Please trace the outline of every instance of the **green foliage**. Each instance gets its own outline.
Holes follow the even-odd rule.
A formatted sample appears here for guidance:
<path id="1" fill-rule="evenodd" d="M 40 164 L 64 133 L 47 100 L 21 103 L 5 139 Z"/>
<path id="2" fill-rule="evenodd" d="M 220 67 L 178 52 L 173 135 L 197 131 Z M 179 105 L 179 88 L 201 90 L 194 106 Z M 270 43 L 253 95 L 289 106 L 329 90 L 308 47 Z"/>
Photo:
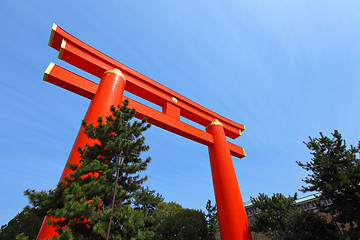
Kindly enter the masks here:
<path id="1" fill-rule="evenodd" d="M 39 209 L 33 208 L 35 207 L 26 206 L 23 211 L 19 213 L 11 220 L 5 225 L 1 226 L 0 233 L 0 240 L 19 239 L 25 240 L 27 236 L 31 239 L 35 239 L 36 237 L 46 212 Z"/>
<path id="2" fill-rule="evenodd" d="M 210 201 L 209 199 L 206 205 L 207 214 L 205 215 L 209 230 L 209 235 L 210 239 L 215 239 L 216 234 L 219 232 L 219 227 L 217 209 L 215 204 L 214 207 L 211 203 L 211 199 Z"/>
<path id="3" fill-rule="evenodd" d="M 16 240 L 27 240 L 30 238 L 27 236 L 23 233 L 22 233 L 16 236 Z"/>
<path id="4" fill-rule="evenodd" d="M 205 240 L 206 239 L 210 239 L 207 224 L 204 213 L 200 211 L 191 209 L 182 209 L 175 214 L 168 217 L 161 222 L 157 228 L 156 235 L 156 239 L 161 240 L 174 240 L 181 239 L 194 240 L 201 239 Z"/>
<path id="5" fill-rule="evenodd" d="M 180 211 L 184 209 L 182 207 L 180 204 L 173 202 L 168 202 L 170 203 L 164 202 L 160 202 L 157 206 L 153 214 L 155 225 L 157 225 L 167 218 L 174 215 Z"/>
<path id="6" fill-rule="evenodd" d="M 155 210 L 155 209 L 159 203 L 163 202 L 164 199 L 161 194 L 155 192 L 157 191 L 153 190 L 150 190 L 147 186 L 146 188 L 142 187 L 139 191 L 135 192 L 134 197 L 134 209 L 144 209 L 148 210 L 148 216 L 152 216 Z"/>
<path id="7" fill-rule="evenodd" d="M 111 107 L 111 115 L 104 118 L 99 117 L 96 124 L 83 122 L 84 132 L 89 138 L 93 139 L 93 144 L 87 144 L 84 148 L 78 150 L 81 156 L 80 165 L 68 163 L 68 167 L 73 171 L 70 175 L 58 184 L 57 188 L 46 193 L 33 191 L 28 194 L 31 204 L 39 204 L 48 209 L 47 216 L 54 216 L 58 220 L 50 222 L 59 229 L 60 239 L 105 239 L 109 220 L 112 215 L 111 239 L 146 239 L 142 231 L 146 219 L 152 211 L 157 202 L 162 200 L 160 195 L 155 196 L 152 203 L 146 204 L 142 199 L 147 194 L 152 198 L 155 193 L 142 188 L 142 184 L 146 181 L 147 177 L 140 177 L 139 172 L 144 171 L 150 162 L 150 158 L 142 159 L 139 154 L 149 149 L 141 133 L 150 127 L 144 118 L 141 122 L 132 120 L 136 110 L 127 108 L 128 102 L 124 101 L 124 107 Z M 126 157 L 120 169 L 114 211 L 111 210 L 111 206 L 115 182 L 115 174 L 117 170 L 115 159 L 121 153 Z M 45 200 L 42 204 L 40 200 Z"/>
<path id="8" fill-rule="evenodd" d="M 144 210 L 148 211 L 146 217 L 142 220 L 144 220 L 144 225 L 141 229 L 142 237 L 142 239 L 152 239 L 154 236 L 154 232 L 153 230 L 155 226 L 155 223 L 153 215 L 155 210 L 158 205 L 162 203 L 164 199 L 161 195 L 162 194 L 157 193 L 153 190 L 151 190 L 147 187 L 148 188 L 142 188 L 134 194 L 134 209 L 137 210 Z"/>
<path id="9" fill-rule="evenodd" d="M 350 228 L 349 235 L 356 239 L 360 238 L 360 161 L 356 156 L 360 151 L 360 144 L 356 147 L 351 146 L 347 149 L 345 140 L 343 140 L 341 134 L 336 130 L 332 134 L 332 138 L 325 136 L 320 132 L 320 138 L 313 138 L 309 137 L 310 141 L 305 143 L 313 156 L 311 161 L 305 163 L 297 162 L 299 166 L 309 172 L 308 176 L 303 181 L 308 185 L 301 187 L 303 192 L 319 191 L 322 193 L 321 198 L 332 200 L 333 204 L 323 211 L 332 213 L 335 217 L 337 222 L 344 224 L 349 222 Z"/>
<path id="10" fill-rule="evenodd" d="M 161 202 L 157 205 L 153 214 L 153 229 L 156 234 L 152 239 L 207 239 L 211 240 L 215 239 L 215 235 L 218 231 L 218 224 L 216 206 L 212 206 L 210 200 L 206 204 L 207 213 L 206 215 L 199 210 L 189 209 L 185 209 L 180 205 L 174 202 Z"/>
<path id="11" fill-rule="evenodd" d="M 338 239 L 338 234 L 335 226 L 327 223 L 325 219 L 311 212 L 304 212 L 293 203 L 296 199 L 296 195 L 287 197 L 279 193 L 275 193 L 271 198 L 265 194 L 261 194 L 256 198 L 251 198 L 251 201 L 254 207 L 261 211 L 255 215 L 255 219 L 251 224 L 251 230 L 259 233 L 263 233 L 272 239 L 281 240 L 297 240 L 330 239 Z"/>
<path id="12" fill-rule="evenodd" d="M 59 236 L 55 238 L 56 237 L 51 238 L 51 240 L 75 240 L 73 233 L 71 232 L 70 228 L 67 228 L 62 231 L 62 232 Z M 78 238 L 80 239 L 84 239 L 84 240 L 88 238 Z"/>
<path id="13" fill-rule="evenodd" d="M 251 198 L 251 200 L 253 207 L 259 209 L 261 212 L 255 215 L 255 219 L 251 225 L 251 230 L 258 232 L 263 232 L 268 236 L 275 239 L 281 239 L 276 237 L 282 234 L 286 229 L 287 216 L 292 214 L 299 209 L 293 204 L 297 197 L 297 195 L 286 197 L 282 193 L 277 193 L 270 197 L 263 193 L 262 193 L 256 198 Z"/>
<path id="14" fill-rule="evenodd" d="M 282 239 L 291 240 L 328 240 L 339 239 L 339 234 L 336 226 L 332 224 L 328 224 L 325 218 L 321 216 L 317 213 L 301 211 L 297 211 L 287 217 L 286 230 Z"/>
<path id="15" fill-rule="evenodd" d="M 105 239 L 109 220 L 112 217 L 111 234 L 109 239 L 175 239 L 213 239 L 218 228 L 216 208 L 209 201 L 206 207 L 208 211 L 207 215 L 197 210 L 183 209 L 181 205 L 174 202 L 166 203 L 161 195 L 142 185 L 148 178 L 140 176 L 140 172 L 145 170 L 151 159 L 141 159 L 140 154 L 150 148 L 145 143 L 142 133 L 151 126 L 144 120 L 140 122 L 132 120 L 136 110 L 127 108 L 128 103 L 126 100 L 123 107 L 111 107 L 111 115 L 104 118 L 99 117 L 96 124 L 83 122 L 84 133 L 93 141 L 82 149 L 78 149 L 81 157 L 79 164 L 66 164 L 73 172 L 58 184 L 55 190 L 44 191 L 26 190 L 25 195 L 29 198 L 30 206 L 13 221 L 16 228 L 12 233 L 11 237 L 2 239 L 14 239 L 25 240 L 29 237 L 35 240 L 44 215 L 55 217 L 48 222 L 57 228 L 59 235 L 55 240 L 68 240 L 75 239 L 80 240 Z M 120 153 L 126 157 L 120 168 L 114 211 L 111 207 L 117 167 L 114 161 Z M 31 222 L 32 213 L 39 217 L 38 221 Z M 0 234 L 5 233 L 9 226 L 4 226 Z M 24 227 L 30 227 L 33 232 L 29 233 Z"/>

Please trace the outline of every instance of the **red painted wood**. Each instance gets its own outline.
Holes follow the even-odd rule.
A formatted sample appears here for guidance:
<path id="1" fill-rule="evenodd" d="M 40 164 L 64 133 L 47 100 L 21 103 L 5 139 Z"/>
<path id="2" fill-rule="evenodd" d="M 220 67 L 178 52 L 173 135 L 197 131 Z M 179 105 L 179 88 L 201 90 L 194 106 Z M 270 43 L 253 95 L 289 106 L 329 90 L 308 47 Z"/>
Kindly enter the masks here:
<path id="1" fill-rule="evenodd" d="M 180 108 L 174 104 L 169 102 L 167 102 L 163 108 L 163 113 L 167 115 L 168 116 L 170 116 L 180 121 Z"/>
<path id="2" fill-rule="evenodd" d="M 164 129 L 208 146 L 215 194 L 218 209 L 220 229 L 222 238 L 226 240 L 235 239 L 251 239 L 248 222 L 235 172 L 232 162 L 231 155 L 241 158 L 245 156 L 244 149 L 226 141 L 226 137 L 237 138 L 245 127 L 219 115 L 195 103 L 175 92 L 118 62 L 77 39 L 54 24 L 49 45 L 59 51 L 59 58 L 102 79 L 99 85 L 80 76 L 55 65 L 45 73 L 44 79 L 52 83 L 82 96 L 92 99 L 85 118 L 89 122 L 95 123 L 98 116 L 105 116 L 109 114 L 110 105 L 119 105 L 126 99 L 123 95 L 124 89 L 162 107 L 163 113 L 146 106 L 128 98 L 130 107 L 135 108 L 137 112 L 136 117 L 141 119 L 146 116 L 149 122 Z M 68 162 L 78 163 L 80 159 L 77 148 L 91 142 L 80 129 L 79 133 L 69 157 Z M 206 132 L 180 121 L 180 115 L 204 126 L 218 119 L 223 125 L 212 125 L 207 128 Z M 53 228 L 43 224 L 37 239 L 41 240 L 48 236 L 57 236 Z M 112 73 L 101 74 L 105 71 L 116 67 L 121 69 L 128 81 L 126 85 L 121 77 Z M 71 171 L 65 167 L 61 180 Z M 177 101 L 171 101 L 175 97 Z"/>
<path id="3" fill-rule="evenodd" d="M 241 239 L 250 240 L 251 238 L 248 221 L 236 175 L 223 127 L 220 125 L 212 125 L 207 128 L 207 132 L 213 135 L 214 139 L 214 144 L 209 147 L 209 152 L 213 183 L 216 201 L 221 237 L 222 240 L 230 240 Z"/>
<path id="4" fill-rule="evenodd" d="M 53 218 L 51 217 L 45 216 L 38 234 L 36 240 L 43 240 L 48 239 L 52 237 L 57 237 L 58 235 L 57 231 L 56 233 L 56 228 L 50 225 L 47 225 L 47 222 Z"/>
<path id="5" fill-rule="evenodd" d="M 187 138 L 205 145 L 209 146 L 214 143 L 211 134 L 180 121 L 180 116 L 175 104 L 167 103 L 173 108 L 168 116 L 166 110 L 162 113 L 127 97 L 124 96 L 122 100 L 129 99 L 129 107 L 135 108 L 137 113 L 135 117 L 139 119 L 146 117 L 149 123 L 162 128 L 166 130 Z M 98 87 L 98 84 L 69 71 L 57 65 L 54 65 L 50 72 L 43 77 L 48 82 L 63 88 L 87 98 L 92 99 Z M 232 155 L 239 158 L 245 157 L 245 153 L 243 148 L 231 143 L 228 143 Z"/>
<path id="6" fill-rule="evenodd" d="M 107 116 L 111 114 L 110 107 L 112 105 L 116 106 L 121 104 L 123 98 L 123 94 L 125 86 L 125 82 L 123 78 L 119 75 L 114 73 L 105 73 L 102 77 L 99 85 L 97 89 L 96 93 L 92 99 L 86 114 L 84 118 L 88 123 L 92 123 L 96 124 L 99 116 Z M 83 127 L 81 127 L 79 131 L 76 139 L 67 161 L 73 164 L 78 164 L 80 160 L 80 155 L 78 151 L 78 147 L 83 147 L 87 144 L 92 145 L 95 140 L 88 138 L 83 131 Z M 47 219 L 45 218 L 41 228 L 38 235 L 37 240 L 47 239 L 48 237 L 57 236 L 54 228 L 50 226 L 46 225 Z M 71 173 L 71 170 L 65 165 L 60 181 L 62 180 Z"/>
<path id="7" fill-rule="evenodd" d="M 69 63 L 98 77 L 106 70 L 115 67 L 120 69 L 124 74 L 128 81 L 126 86 L 126 90 L 132 93 L 158 105 L 162 107 L 168 102 L 171 102 L 172 97 L 176 97 L 178 101 L 177 106 L 181 107 L 181 116 L 204 126 L 217 119 L 223 123 L 226 135 L 231 138 L 235 138 L 240 135 L 239 130 L 243 131 L 245 129 L 244 125 L 239 124 L 211 111 L 188 99 L 130 68 L 111 58 L 86 44 L 69 34 L 57 26 L 55 30 L 52 31 L 53 39 L 49 45 L 60 51 L 61 59 Z M 62 49 L 61 44 L 64 39 L 67 40 Z"/>

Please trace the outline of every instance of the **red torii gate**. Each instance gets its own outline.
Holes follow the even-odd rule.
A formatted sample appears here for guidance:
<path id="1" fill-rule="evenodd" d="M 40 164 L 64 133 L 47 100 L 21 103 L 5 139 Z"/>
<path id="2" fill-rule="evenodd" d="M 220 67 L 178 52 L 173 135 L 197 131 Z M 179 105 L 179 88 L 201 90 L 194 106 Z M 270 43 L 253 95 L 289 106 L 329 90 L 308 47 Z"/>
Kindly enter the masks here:
<path id="1" fill-rule="evenodd" d="M 192 140 L 208 146 L 213 182 L 218 214 L 221 236 L 223 240 L 251 239 L 248 221 L 231 157 L 231 155 L 240 158 L 245 157 L 244 149 L 227 141 L 226 136 L 234 139 L 240 136 L 245 127 L 207 109 L 109 57 L 79 40 L 53 23 L 49 45 L 59 51 L 59 58 L 101 79 L 98 84 L 50 62 L 44 74 L 44 80 L 82 96 L 92 99 L 84 119 L 88 122 L 96 122 L 98 116 L 109 116 L 111 105 L 121 105 L 125 99 L 129 99 L 129 107 L 137 109 L 135 117 L 141 119 L 146 117 L 149 123 Z M 81 127 L 69 156 L 68 162 L 78 163 L 80 159 L 77 149 L 84 146 L 89 141 Z M 162 113 L 156 110 L 122 95 L 125 90 L 162 107 Z M 56 235 L 55 229 L 45 223 L 50 219 L 46 216 L 38 235 L 37 240 L 47 239 Z M 205 127 L 206 132 L 181 121 L 180 115 Z M 61 178 L 62 179 L 71 172 L 65 165 Z"/>

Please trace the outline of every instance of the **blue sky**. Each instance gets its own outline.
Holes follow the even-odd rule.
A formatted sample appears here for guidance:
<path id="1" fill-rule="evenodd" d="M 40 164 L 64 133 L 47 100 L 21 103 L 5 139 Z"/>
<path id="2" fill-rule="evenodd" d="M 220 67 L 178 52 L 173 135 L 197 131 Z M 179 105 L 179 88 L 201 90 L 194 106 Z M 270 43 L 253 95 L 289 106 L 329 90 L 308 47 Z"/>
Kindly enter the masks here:
<path id="1" fill-rule="evenodd" d="M 47 45 L 53 23 L 95 48 L 190 99 L 230 119 L 247 126 L 242 136 L 233 142 L 245 148 L 247 158 L 233 160 L 244 202 L 261 193 L 271 194 L 277 192 L 288 195 L 298 191 L 306 174 L 295 162 L 310 160 L 309 152 L 302 142 L 321 131 L 328 135 L 337 128 L 349 144 L 356 144 L 360 137 L 359 119 L 360 113 L 360 2 L 324 0 L 312 1 L 259 1 L 226 0 L 120 1 L 30 1 L 4 0 L 0 9 L 0 73 L 0 135 L 1 157 L 0 180 L 0 225 L 5 224 L 19 212 L 28 202 L 22 193 L 27 188 L 39 190 L 54 188 L 58 181 L 83 117 L 90 101 L 41 80 L 48 63 L 53 62 L 97 82 L 97 79 L 57 59 L 57 52 Z M 147 142 L 151 148 L 147 154 L 153 159 L 145 174 L 149 175 L 148 186 L 163 194 L 166 201 L 175 201 L 188 208 L 204 209 L 207 199 L 214 200 L 207 147 L 165 131 L 154 126 L 146 134 Z"/>

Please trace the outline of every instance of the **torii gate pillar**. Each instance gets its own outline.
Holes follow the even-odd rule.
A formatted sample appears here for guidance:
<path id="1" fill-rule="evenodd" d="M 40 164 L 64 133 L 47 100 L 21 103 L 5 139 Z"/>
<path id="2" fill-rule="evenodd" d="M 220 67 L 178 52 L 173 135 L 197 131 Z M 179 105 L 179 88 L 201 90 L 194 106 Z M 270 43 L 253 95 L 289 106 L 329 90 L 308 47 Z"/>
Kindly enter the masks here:
<path id="1" fill-rule="evenodd" d="M 244 149 L 227 141 L 226 136 L 234 139 L 240 136 L 245 127 L 207 109 L 109 57 L 79 40 L 54 24 L 48 45 L 59 51 L 59 58 L 101 79 L 99 84 L 91 81 L 52 63 L 47 68 L 44 75 L 44 80 L 82 96 L 92 100 L 85 117 L 86 122 L 96 123 L 97 117 L 110 115 L 110 105 L 120 105 L 126 98 L 129 102 L 129 107 L 137 109 L 135 117 L 141 119 L 146 117 L 148 122 L 161 128 L 205 145 L 209 148 L 210 161 L 218 213 L 221 236 L 223 240 L 251 240 L 248 221 L 241 195 L 231 155 L 240 158 L 245 157 Z M 94 140 L 87 139 L 81 127 L 67 162 L 78 163 L 80 159 L 77 149 Z M 41 240 L 57 236 L 55 229 L 47 224 L 48 219 L 46 216 L 36 239 Z M 163 112 L 158 111 L 122 95 L 124 90 L 132 93 L 161 107 Z M 206 131 L 187 124 L 181 120 L 180 116 L 184 117 L 206 127 Z M 71 172 L 66 166 L 62 175 L 61 180 Z"/>
<path id="2" fill-rule="evenodd" d="M 117 69 L 110 69 L 104 73 L 101 77 L 100 83 L 98 88 L 89 106 L 84 119 L 88 123 L 96 123 L 99 116 L 107 116 L 111 114 L 110 108 L 112 105 L 116 106 L 121 104 L 125 87 L 126 80 L 121 71 Z M 78 151 L 79 147 L 83 148 L 87 144 L 91 144 L 96 140 L 89 139 L 83 131 L 85 129 L 81 126 L 73 146 L 67 161 L 73 164 L 79 163 L 80 159 L 80 155 Z M 55 228 L 46 224 L 51 218 L 46 216 L 43 222 L 36 240 L 41 240 L 50 238 L 58 235 Z M 69 176 L 71 171 L 66 165 L 61 176 L 60 181 Z"/>
<path id="3" fill-rule="evenodd" d="M 210 160 L 212 175 L 214 189 L 217 207 L 220 230 L 222 239 L 251 239 L 247 217 L 240 191 L 235 171 L 223 127 L 217 119 L 206 127 L 206 131 L 214 136 L 214 144 L 208 147 L 209 151 Z"/>

